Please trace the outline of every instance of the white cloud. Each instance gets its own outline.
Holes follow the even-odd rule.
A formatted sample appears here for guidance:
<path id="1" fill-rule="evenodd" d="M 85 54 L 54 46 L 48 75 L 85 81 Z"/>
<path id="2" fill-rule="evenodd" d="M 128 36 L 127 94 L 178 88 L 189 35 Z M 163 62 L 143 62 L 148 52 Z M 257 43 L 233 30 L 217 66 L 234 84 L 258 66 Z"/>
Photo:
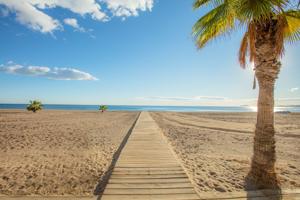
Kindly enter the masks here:
<path id="1" fill-rule="evenodd" d="M 153 97 L 136 97 L 134 101 L 135 106 L 136 105 L 163 105 L 168 106 L 172 105 L 183 106 L 245 106 L 256 107 L 257 103 L 257 98 L 232 98 L 213 96 L 207 96 L 185 97 L 169 97 L 155 96 Z M 275 105 L 278 106 L 283 106 L 300 105 L 300 97 L 288 98 L 284 98 L 280 97 L 274 99 L 275 101 Z"/>
<path id="2" fill-rule="evenodd" d="M 77 19 L 73 18 L 66 18 L 65 20 L 64 18 L 64 23 L 76 29 L 77 30 L 79 30 L 81 32 L 85 32 L 85 29 L 83 27 L 79 26 L 78 21 L 77 23 Z"/>
<path id="3" fill-rule="evenodd" d="M 92 19 L 100 21 L 108 21 L 110 17 L 105 13 L 100 4 L 105 4 L 107 8 L 114 16 L 121 17 L 138 16 L 139 11 L 151 11 L 155 0 L 87 0 L 0 0 L 0 5 L 4 5 L 6 7 L 1 9 L 2 17 L 8 16 L 7 8 L 11 13 L 16 13 L 16 20 L 20 23 L 34 30 L 39 31 L 43 33 L 51 33 L 57 30 L 62 30 L 63 28 L 60 22 L 44 12 L 45 9 L 52 9 L 58 7 L 66 9 L 71 11 L 76 14 L 78 14 L 83 17 L 89 15 Z M 71 25 L 70 23 L 67 25 Z"/>
<path id="4" fill-rule="evenodd" d="M 168 105 L 187 106 L 196 106 L 203 105 L 208 106 L 233 105 L 237 106 L 242 105 L 250 105 L 250 104 L 243 102 L 232 99 L 226 97 L 216 96 L 202 96 L 198 95 L 200 96 L 189 97 L 179 96 L 167 96 L 169 97 L 163 96 L 159 96 L 141 97 L 137 97 L 136 100 L 135 104 L 140 105 Z"/>
<path id="5" fill-rule="evenodd" d="M 86 72 L 83 72 L 73 68 L 54 68 L 49 75 L 49 78 L 59 80 L 99 80 L 90 74 Z"/>
<path id="6" fill-rule="evenodd" d="M 65 20 L 64 18 L 64 23 L 71 26 L 75 28 L 78 28 L 79 26 L 77 20 L 74 18 L 66 18 Z"/>
<path id="7" fill-rule="evenodd" d="M 39 10 L 30 3 L 30 1 L 20 0 L 0 0 L 0 4 L 4 4 L 9 10 L 10 12 L 14 12 L 16 15 L 16 20 L 20 23 L 34 30 L 39 31 L 43 33 L 52 33 L 53 31 L 61 29 L 61 26 L 58 20 L 54 19 L 48 15 Z"/>
<path id="8" fill-rule="evenodd" d="M 86 15 L 90 15 L 93 19 L 101 21 L 103 21 L 107 20 L 107 16 L 101 9 L 101 5 L 94 0 L 26 0 L 29 1 L 34 5 L 36 5 L 39 9 L 52 8 L 59 7 L 67 9 L 73 12 L 74 13 L 79 14 L 83 16 Z M 21 1 L 19 0 L 12 0 L 15 1 Z"/>
<path id="9" fill-rule="evenodd" d="M 159 101 L 180 101 L 184 102 L 199 101 L 208 100 L 219 101 L 223 101 L 228 99 L 226 97 L 210 96 L 204 96 L 186 97 L 169 97 L 155 96 L 153 97 L 139 97 L 138 99 L 148 100 Z"/>
<path id="10" fill-rule="evenodd" d="M 295 97 L 297 98 L 277 98 L 274 100 L 279 101 L 300 101 L 300 96 L 299 98 Z"/>
<path id="11" fill-rule="evenodd" d="M 107 6 L 112 13 L 116 16 L 122 17 L 137 16 L 139 11 L 151 11 L 154 3 L 154 0 L 104 0 L 102 1 L 106 2 Z"/>
<path id="12" fill-rule="evenodd" d="M 51 68 L 43 66 L 24 66 L 16 64 L 14 64 L 10 62 L 6 65 L 1 65 L 0 68 L 0 72 L 5 72 L 3 73 L 22 75 L 32 76 L 43 77 L 50 79 L 59 80 L 99 80 L 87 72 L 80 71 L 76 69 L 72 68 L 58 68 L 56 67 L 51 69 Z"/>
<path id="13" fill-rule="evenodd" d="M 294 92 L 298 91 L 300 89 L 297 87 L 293 87 L 295 88 L 290 88 L 289 91 L 293 93 Z"/>

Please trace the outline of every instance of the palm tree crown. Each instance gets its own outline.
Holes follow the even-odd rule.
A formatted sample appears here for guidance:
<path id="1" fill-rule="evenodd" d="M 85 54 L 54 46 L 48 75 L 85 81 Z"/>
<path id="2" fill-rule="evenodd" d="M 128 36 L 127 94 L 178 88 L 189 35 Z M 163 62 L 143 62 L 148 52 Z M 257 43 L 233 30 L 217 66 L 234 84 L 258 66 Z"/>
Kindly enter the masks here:
<path id="1" fill-rule="evenodd" d="M 205 6 L 212 6 L 212 10 L 200 18 L 195 24 L 193 28 L 193 35 L 199 48 L 203 47 L 210 41 L 217 37 L 227 35 L 239 28 L 245 28 L 245 33 L 241 43 L 239 54 L 239 61 L 242 67 L 245 67 L 246 63 L 246 57 L 249 53 L 250 62 L 255 60 L 255 49 L 256 27 L 259 24 L 269 21 L 273 21 L 276 28 L 276 53 L 278 57 L 284 52 L 284 41 L 294 42 L 300 39 L 300 12 L 297 6 L 297 2 L 294 2 L 286 0 L 212 0 L 195 0 L 193 7 L 195 9 Z"/>
<path id="2" fill-rule="evenodd" d="M 29 105 L 27 105 L 26 109 L 29 111 L 31 111 L 35 113 L 36 111 L 41 110 L 42 110 L 43 106 L 41 102 L 36 100 L 32 100 L 34 101 L 30 101 Z"/>
<path id="3" fill-rule="evenodd" d="M 108 108 L 108 106 L 104 105 L 100 105 L 99 110 L 101 110 L 103 112 L 107 110 Z"/>

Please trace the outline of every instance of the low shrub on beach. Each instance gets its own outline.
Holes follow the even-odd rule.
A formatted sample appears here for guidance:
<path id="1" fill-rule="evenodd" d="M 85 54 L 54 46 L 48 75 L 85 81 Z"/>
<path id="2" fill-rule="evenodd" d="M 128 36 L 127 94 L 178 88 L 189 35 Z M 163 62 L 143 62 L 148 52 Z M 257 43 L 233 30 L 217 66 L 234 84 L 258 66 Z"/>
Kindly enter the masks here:
<path id="1" fill-rule="evenodd" d="M 108 106 L 104 105 L 100 105 L 99 110 L 101 110 L 101 112 L 103 112 L 107 110 L 108 108 Z"/>
<path id="2" fill-rule="evenodd" d="M 35 113 L 36 111 L 41 110 L 42 110 L 42 106 L 43 107 L 41 102 L 36 100 L 32 100 L 34 101 L 30 101 L 30 103 L 27 107 L 26 109 L 29 111 L 31 111 Z"/>

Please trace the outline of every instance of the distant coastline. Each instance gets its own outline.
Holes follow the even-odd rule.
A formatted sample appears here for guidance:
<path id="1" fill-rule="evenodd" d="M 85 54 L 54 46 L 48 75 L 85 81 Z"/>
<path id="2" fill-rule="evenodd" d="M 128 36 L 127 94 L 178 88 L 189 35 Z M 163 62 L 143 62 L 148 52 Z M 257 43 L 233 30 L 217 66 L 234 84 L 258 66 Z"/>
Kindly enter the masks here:
<path id="1" fill-rule="evenodd" d="M 144 106 L 138 105 L 108 105 L 110 111 L 164 111 L 187 112 L 256 112 L 255 107 L 243 105 L 244 106 L 152 106 L 142 105 Z M 75 105 L 53 104 L 44 104 L 44 109 L 49 110 L 83 110 L 87 111 L 98 110 L 99 105 Z M 281 106 L 275 107 L 275 112 L 279 111 L 300 112 L 300 105 L 294 105 L 292 106 Z M 6 104 L 0 103 L 0 109 L 25 109 L 27 104 Z"/>

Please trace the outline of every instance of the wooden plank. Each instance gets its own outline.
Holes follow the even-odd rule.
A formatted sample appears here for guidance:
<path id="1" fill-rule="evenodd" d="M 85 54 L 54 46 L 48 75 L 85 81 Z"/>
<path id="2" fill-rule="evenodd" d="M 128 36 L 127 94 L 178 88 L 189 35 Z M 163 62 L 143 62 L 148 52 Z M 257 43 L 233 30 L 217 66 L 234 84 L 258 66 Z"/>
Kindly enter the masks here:
<path id="1" fill-rule="evenodd" d="M 164 195 L 103 195 L 101 199 L 102 200 L 195 200 L 200 198 L 195 194 L 166 194 Z"/>
<path id="2" fill-rule="evenodd" d="M 177 170 L 181 170 L 183 169 L 179 166 L 175 166 L 177 167 L 162 167 L 158 168 L 148 167 L 116 167 L 115 166 L 114 171 L 125 171 L 123 170 L 130 171 L 141 171 L 148 170 L 153 171 L 164 170 L 168 171 Z"/>
<path id="3" fill-rule="evenodd" d="M 189 183 L 171 183 L 167 182 L 169 183 L 147 183 L 139 184 L 133 183 L 124 183 L 108 184 L 106 188 L 192 188 L 191 184 Z"/>
<path id="4" fill-rule="evenodd" d="M 175 157 L 158 126 L 147 112 L 142 112 L 125 146 L 120 155 L 110 178 L 101 198 L 103 200 L 124 200 L 128 199 L 132 200 L 137 199 L 149 200 L 160 199 L 170 199 L 174 200 L 179 199 L 199 199 L 188 177 L 178 161 Z"/>
<path id="5" fill-rule="evenodd" d="M 140 178 L 147 179 L 154 179 L 161 178 L 159 179 L 166 178 L 188 178 L 186 174 L 185 173 L 181 173 L 179 174 L 113 174 L 112 173 L 111 178 L 116 179 L 122 179 L 120 178 L 130 179 L 137 178 L 142 179 Z"/>
<path id="6" fill-rule="evenodd" d="M 162 174 L 160 175 L 165 174 L 184 174 L 186 173 L 182 170 L 137 170 L 139 171 L 135 170 L 136 171 L 130 170 L 124 170 L 122 171 L 113 171 L 112 175 L 157 175 Z"/>
<path id="7" fill-rule="evenodd" d="M 190 180 L 187 178 L 179 178 L 161 179 L 138 179 L 134 178 L 130 179 L 115 179 L 111 178 L 110 180 L 109 178 L 109 183 L 141 183 L 139 184 L 148 183 L 190 183 Z"/>
<path id="8" fill-rule="evenodd" d="M 153 164 L 121 164 L 117 163 L 119 168 L 162 168 L 177 167 L 181 167 L 177 164 L 155 164 L 157 165 Z"/>
<path id="9" fill-rule="evenodd" d="M 151 194 L 155 195 L 160 194 L 194 194 L 194 192 L 193 188 L 169 188 L 163 189 L 165 188 L 153 189 L 135 188 L 123 188 L 125 189 L 117 188 L 118 189 L 112 188 L 107 188 L 104 193 L 104 195 L 107 194 L 125 194 L 123 195 L 129 194 L 138 195 Z"/>

